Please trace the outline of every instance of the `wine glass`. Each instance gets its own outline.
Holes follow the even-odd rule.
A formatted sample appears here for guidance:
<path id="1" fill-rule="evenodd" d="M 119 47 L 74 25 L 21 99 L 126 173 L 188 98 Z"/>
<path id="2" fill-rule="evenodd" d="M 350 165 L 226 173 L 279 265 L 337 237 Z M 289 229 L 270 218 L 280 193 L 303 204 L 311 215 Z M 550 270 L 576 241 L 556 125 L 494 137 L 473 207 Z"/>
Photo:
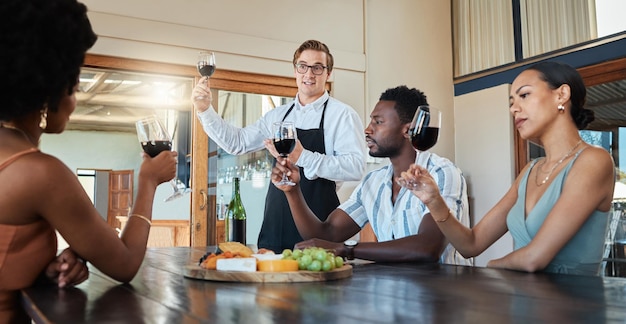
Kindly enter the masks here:
<path id="1" fill-rule="evenodd" d="M 215 72 L 216 66 L 215 60 L 215 56 L 214 52 L 208 52 L 204 51 L 199 53 L 198 57 L 197 68 L 200 74 L 204 77 L 210 77 Z"/>
<path id="2" fill-rule="evenodd" d="M 281 157 L 286 158 L 288 157 L 289 153 L 291 153 L 295 147 L 297 137 L 296 130 L 295 126 L 293 122 L 276 122 L 273 124 L 274 144 L 275 148 Z M 290 185 L 292 186 L 296 184 L 290 180 L 284 172 L 283 177 L 280 182 L 277 183 L 277 185 Z"/>
<path id="3" fill-rule="evenodd" d="M 201 76 L 206 77 L 210 77 L 215 72 L 216 68 L 215 56 L 214 52 L 203 51 L 198 54 L 197 69 Z M 198 99 L 204 99 L 204 96 L 198 96 Z"/>
<path id="4" fill-rule="evenodd" d="M 408 132 L 412 145 L 417 152 L 416 161 L 421 151 L 425 151 L 433 147 L 437 143 L 439 132 L 441 125 L 441 113 L 438 109 L 425 105 L 423 105 L 418 107 L 410 125 Z M 398 184 L 409 189 L 417 189 L 418 184 L 412 181 L 408 182 L 401 178 L 397 178 L 397 182 Z"/>
<path id="5" fill-rule="evenodd" d="M 149 116 L 136 122 L 136 127 L 138 139 L 142 147 L 143 151 L 153 158 L 163 151 L 170 150 L 172 149 L 172 141 L 170 136 L 166 129 L 161 122 L 156 116 Z M 179 189 L 177 182 L 177 177 L 169 181 L 172 186 L 175 193 L 168 197 L 164 201 L 170 201 L 183 196 L 184 193 Z"/>

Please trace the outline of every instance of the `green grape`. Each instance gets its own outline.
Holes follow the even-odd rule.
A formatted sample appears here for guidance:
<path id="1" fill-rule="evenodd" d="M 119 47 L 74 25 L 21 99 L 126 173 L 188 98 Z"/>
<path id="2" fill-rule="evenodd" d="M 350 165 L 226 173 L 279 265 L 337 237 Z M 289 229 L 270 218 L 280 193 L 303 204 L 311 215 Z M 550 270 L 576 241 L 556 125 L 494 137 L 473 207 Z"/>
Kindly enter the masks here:
<path id="1" fill-rule="evenodd" d="M 312 255 L 314 260 L 324 261 L 326 258 L 326 251 L 322 250 L 316 250 Z"/>
<path id="2" fill-rule="evenodd" d="M 310 271 L 321 271 L 322 267 L 322 263 L 318 260 L 313 260 L 309 265 L 307 268 Z"/>
<path id="3" fill-rule="evenodd" d="M 298 266 L 299 270 L 320 271 L 331 271 L 336 268 L 339 268 L 343 266 L 343 257 L 335 256 L 334 251 L 325 249 L 320 247 L 309 247 L 304 249 L 292 249 L 294 250 L 287 249 L 283 250 L 283 255 L 282 259 L 289 260 L 294 260 L 298 261 Z"/>
<path id="4" fill-rule="evenodd" d="M 307 270 L 308 265 L 305 265 L 302 259 L 297 260 L 298 262 L 298 266 L 299 270 Z"/>
<path id="5" fill-rule="evenodd" d="M 313 260 L 311 256 L 307 254 L 304 254 L 300 259 L 307 268 L 310 264 L 311 264 Z"/>
<path id="6" fill-rule="evenodd" d="M 322 262 L 322 268 L 321 266 L 322 271 L 328 271 L 332 270 L 332 266 L 330 261 L 327 259 L 323 261 Z"/>
<path id="7" fill-rule="evenodd" d="M 338 256 L 336 257 L 335 258 L 335 266 L 336 268 L 340 268 L 344 265 L 344 261 L 342 257 Z"/>
<path id="8" fill-rule="evenodd" d="M 335 258 L 334 255 L 328 255 L 326 259 L 329 262 L 330 266 L 330 270 L 334 270 L 332 269 L 336 268 L 335 262 Z"/>
<path id="9" fill-rule="evenodd" d="M 294 249 L 292 252 L 292 257 L 297 260 L 298 259 L 303 255 L 303 251 L 299 249 Z"/>

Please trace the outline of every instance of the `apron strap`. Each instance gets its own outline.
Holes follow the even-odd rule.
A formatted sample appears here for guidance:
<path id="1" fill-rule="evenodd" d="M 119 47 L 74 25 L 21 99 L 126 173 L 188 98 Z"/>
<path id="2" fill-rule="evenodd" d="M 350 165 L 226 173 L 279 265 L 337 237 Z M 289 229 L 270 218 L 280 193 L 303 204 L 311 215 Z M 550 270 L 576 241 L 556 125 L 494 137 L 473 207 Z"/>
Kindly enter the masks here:
<path id="1" fill-rule="evenodd" d="M 329 99 L 327 99 L 324 104 L 323 106 L 323 110 L 322 115 L 319 126 L 318 128 L 323 130 L 324 121 L 325 115 L 325 110 L 326 110 Z M 290 107 L 283 117 L 281 121 L 282 122 L 284 122 L 287 116 L 288 116 L 295 106 L 295 101 Z"/>

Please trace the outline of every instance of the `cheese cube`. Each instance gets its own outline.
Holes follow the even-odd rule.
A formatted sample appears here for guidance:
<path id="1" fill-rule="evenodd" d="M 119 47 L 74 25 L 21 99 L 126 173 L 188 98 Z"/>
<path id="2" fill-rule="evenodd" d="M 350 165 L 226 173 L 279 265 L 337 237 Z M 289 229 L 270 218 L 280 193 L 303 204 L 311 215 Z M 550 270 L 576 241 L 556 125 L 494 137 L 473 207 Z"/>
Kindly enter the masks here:
<path id="1" fill-rule="evenodd" d="M 219 259 L 217 260 L 216 269 L 219 271 L 233 271 L 250 272 L 254 272 L 258 269 L 256 263 L 257 259 L 253 257 L 249 258 L 233 258 Z"/>

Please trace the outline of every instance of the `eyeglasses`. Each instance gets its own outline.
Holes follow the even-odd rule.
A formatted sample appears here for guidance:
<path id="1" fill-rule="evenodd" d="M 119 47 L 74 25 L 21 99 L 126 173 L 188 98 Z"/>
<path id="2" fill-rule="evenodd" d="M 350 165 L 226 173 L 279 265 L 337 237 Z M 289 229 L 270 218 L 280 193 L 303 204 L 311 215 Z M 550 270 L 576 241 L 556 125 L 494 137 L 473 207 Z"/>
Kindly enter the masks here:
<path id="1" fill-rule="evenodd" d="M 301 64 L 295 64 L 296 70 L 298 73 L 303 74 L 307 73 L 308 69 L 311 68 L 312 73 L 315 75 L 320 75 L 325 71 L 323 70 L 329 68 L 320 64 L 312 65 L 308 65 L 300 63 Z"/>

